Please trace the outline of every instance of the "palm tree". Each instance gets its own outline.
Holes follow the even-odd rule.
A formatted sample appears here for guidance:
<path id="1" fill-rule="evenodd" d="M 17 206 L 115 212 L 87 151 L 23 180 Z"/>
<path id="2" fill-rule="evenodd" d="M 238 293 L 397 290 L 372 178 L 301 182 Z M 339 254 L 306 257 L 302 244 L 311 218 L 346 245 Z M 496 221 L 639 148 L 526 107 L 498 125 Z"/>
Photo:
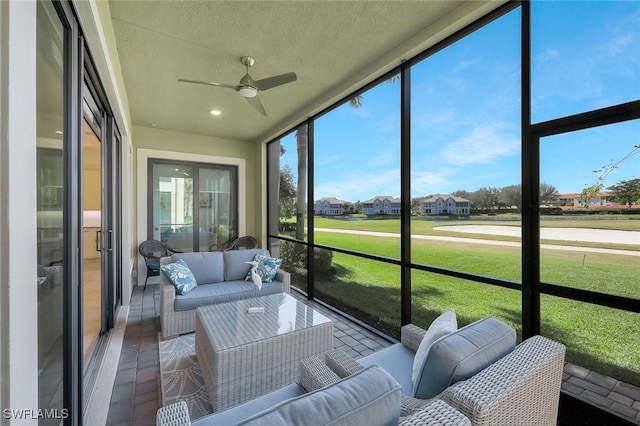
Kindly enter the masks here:
<path id="1" fill-rule="evenodd" d="M 296 135 L 298 162 L 297 199 L 296 197 L 296 239 L 300 240 L 304 240 L 304 229 L 306 206 L 307 165 L 308 139 L 308 129 L 307 125 L 301 125 L 296 131 Z M 352 108 L 360 108 L 362 104 L 362 95 L 356 95 L 348 101 Z"/>
<path id="2" fill-rule="evenodd" d="M 304 223 L 306 207 L 307 162 L 308 140 L 308 128 L 306 124 L 301 126 L 296 130 L 296 134 L 298 161 L 298 173 L 296 211 L 296 239 L 304 240 Z M 361 93 L 350 98 L 348 102 L 350 106 L 354 109 L 362 108 L 363 96 Z M 386 80 L 388 82 L 395 82 L 400 78 L 400 74 L 395 74 Z"/>
<path id="3" fill-rule="evenodd" d="M 304 229 L 306 205 L 307 166 L 308 129 L 306 124 L 297 129 L 296 134 L 298 161 L 297 198 L 296 199 L 296 239 L 300 240 L 304 240 Z"/>

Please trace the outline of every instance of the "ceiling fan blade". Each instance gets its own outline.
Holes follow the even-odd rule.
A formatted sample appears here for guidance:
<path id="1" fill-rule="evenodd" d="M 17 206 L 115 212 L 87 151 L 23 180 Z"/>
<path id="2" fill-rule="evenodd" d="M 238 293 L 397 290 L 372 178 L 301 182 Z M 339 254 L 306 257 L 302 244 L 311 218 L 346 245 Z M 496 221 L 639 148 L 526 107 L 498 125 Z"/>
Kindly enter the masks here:
<path id="1" fill-rule="evenodd" d="M 283 74 L 255 81 L 253 83 L 255 87 L 262 91 L 275 87 L 288 83 L 292 82 L 297 80 L 297 75 L 293 72 Z"/>
<path id="2" fill-rule="evenodd" d="M 249 97 L 245 98 L 252 107 L 256 112 L 257 113 L 262 116 L 266 116 L 267 114 L 265 110 L 263 105 L 258 96 L 254 96 L 256 97 Z"/>
<path id="3" fill-rule="evenodd" d="M 179 78 L 178 81 L 183 82 L 199 84 L 206 85 L 228 88 L 236 90 L 237 86 L 218 83 L 214 82 L 185 79 Z"/>

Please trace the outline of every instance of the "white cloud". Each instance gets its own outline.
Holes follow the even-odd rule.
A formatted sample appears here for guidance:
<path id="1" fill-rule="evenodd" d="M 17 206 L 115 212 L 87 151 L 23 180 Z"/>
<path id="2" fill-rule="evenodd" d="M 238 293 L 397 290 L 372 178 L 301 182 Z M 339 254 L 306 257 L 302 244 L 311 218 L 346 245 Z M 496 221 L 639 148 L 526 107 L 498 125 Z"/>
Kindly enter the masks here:
<path id="1" fill-rule="evenodd" d="M 412 196 L 424 196 L 438 192 L 443 188 L 449 187 L 452 183 L 448 180 L 447 176 L 451 175 L 454 171 L 442 169 L 437 171 L 427 170 L 421 170 L 417 167 L 412 171 L 411 180 L 411 188 Z"/>
<path id="2" fill-rule="evenodd" d="M 613 56 L 617 55 L 626 51 L 629 46 L 633 43 L 634 39 L 634 35 L 631 33 L 627 33 L 616 38 L 610 41 L 607 46 L 607 49 L 610 55 Z"/>
<path id="3" fill-rule="evenodd" d="M 478 62 L 477 59 L 466 59 L 468 60 L 463 60 L 459 62 L 455 65 L 454 70 L 456 72 L 460 72 L 465 70 L 473 65 L 477 62 Z"/>
<path id="4" fill-rule="evenodd" d="M 547 48 L 545 51 L 538 55 L 534 58 L 534 63 L 539 62 L 543 62 L 555 60 L 559 58 L 561 53 L 557 50 L 552 48 Z"/>
<path id="5" fill-rule="evenodd" d="M 366 170 L 360 173 L 351 173 L 322 179 L 321 181 L 317 181 L 314 190 L 315 199 L 319 199 L 325 197 L 334 197 L 353 202 L 366 200 L 378 195 L 391 195 L 397 197 L 400 195 L 400 171 L 397 167 L 392 169 Z"/>
<path id="6" fill-rule="evenodd" d="M 465 165 L 485 163 L 491 163 L 501 158 L 511 156 L 520 153 L 520 138 L 501 130 L 507 126 L 503 124 L 494 122 L 481 125 L 474 128 L 464 134 L 443 149 L 440 155 L 444 163 L 450 165 Z"/>
<path id="7" fill-rule="evenodd" d="M 321 166 L 333 163 L 342 159 L 342 158 L 343 157 L 338 154 L 333 154 L 335 155 L 319 157 L 316 161 L 316 165 Z M 297 156 L 296 158 L 296 163 L 297 161 Z"/>
<path id="8" fill-rule="evenodd" d="M 435 110 L 428 113 L 416 114 L 412 118 L 412 125 L 417 129 L 430 129 L 435 126 L 444 125 L 452 122 L 457 115 L 451 110 Z"/>

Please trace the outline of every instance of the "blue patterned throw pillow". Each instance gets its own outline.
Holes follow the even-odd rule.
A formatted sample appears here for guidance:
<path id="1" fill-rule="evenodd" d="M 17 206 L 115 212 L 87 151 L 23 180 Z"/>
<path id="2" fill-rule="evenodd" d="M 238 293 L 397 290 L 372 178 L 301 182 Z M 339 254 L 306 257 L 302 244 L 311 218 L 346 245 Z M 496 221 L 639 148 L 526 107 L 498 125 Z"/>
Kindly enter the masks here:
<path id="1" fill-rule="evenodd" d="M 277 258 L 273 258 L 265 255 L 257 254 L 253 259 L 258 262 L 256 269 L 256 273 L 259 275 L 263 282 L 271 282 L 275 279 L 278 268 L 282 265 L 284 259 Z M 245 281 L 251 281 L 251 267 L 246 276 Z"/>
<path id="2" fill-rule="evenodd" d="M 182 295 L 187 293 L 197 286 L 196 280 L 185 261 L 180 259 L 175 262 L 161 267 L 163 272 L 175 288 L 177 294 Z"/>

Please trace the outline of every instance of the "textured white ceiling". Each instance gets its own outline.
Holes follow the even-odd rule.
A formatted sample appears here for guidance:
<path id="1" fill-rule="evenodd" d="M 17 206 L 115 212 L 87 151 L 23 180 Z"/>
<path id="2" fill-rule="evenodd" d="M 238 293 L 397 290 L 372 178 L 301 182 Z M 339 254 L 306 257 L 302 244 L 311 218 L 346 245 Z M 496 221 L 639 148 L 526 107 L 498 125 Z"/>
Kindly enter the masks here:
<path id="1" fill-rule="evenodd" d="M 133 124 L 181 132 L 248 141 L 262 141 L 314 114 L 421 51 L 496 7 L 503 2 L 449 1 L 111 1 L 110 10 Z M 235 85 L 246 72 L 239 58 L 246 55 L 254 56 L 256 62 L 250 73 L 255 80 L 292 71 L 298 75 L 298 81 L 259 93 L 268 117 L 259 116 L 237 92 L 229 89 L 178 82 L 178 78 L 212 81 Z M 220 109 L 223 115 L 214 117 L 208 112 L 212 109 Z"/>

